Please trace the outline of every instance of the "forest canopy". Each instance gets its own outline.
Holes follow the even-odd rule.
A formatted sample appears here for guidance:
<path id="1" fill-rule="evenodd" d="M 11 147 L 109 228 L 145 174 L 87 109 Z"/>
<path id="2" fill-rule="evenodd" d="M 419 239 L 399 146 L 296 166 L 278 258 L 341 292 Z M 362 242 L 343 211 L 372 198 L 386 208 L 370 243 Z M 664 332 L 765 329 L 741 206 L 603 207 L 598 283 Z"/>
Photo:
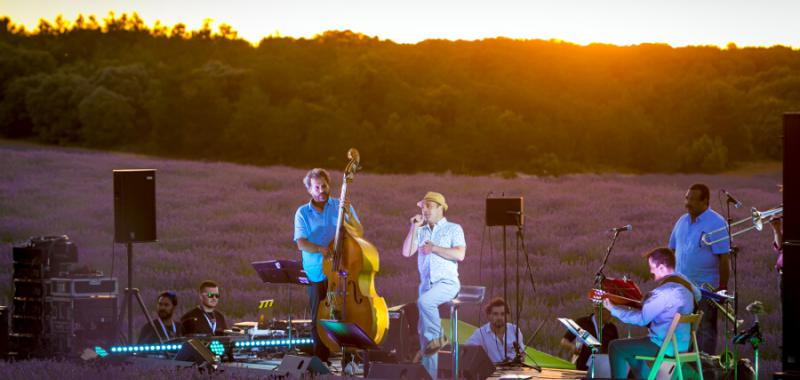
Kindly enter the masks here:
<path id="1" fill-rule="evenodd" d="M 35 31 L 26 30 L 6 17 L 0 20 L 0 136 L 56 144 L 129 151 L 167 156 L 271 165 L 340 167 L 348 147 L 359 147 L 368 171 L 394 173 L 421 172 L 554 174 L 589 171 L 654 172 L 719 172 L 750 161 L 781 160 L 782 113 L 800 110 L 800 51 L 785 47 L 698 46 L 675 48 L 660 43 L 625 46 L 594 44 L 583 46 L 557 41 L 496 38 L 473 41 L 428 40 L 414 44 L 401 44 L 349 31 L 328 31 L 309 39 L 270 36 L 254 45 L 240 38 L 229 24 L 189 31 L 184 24 L 147 26 L 136 14 L 109 15 L 99 21 L 92 15 L 69 22 L 60 17 L 52 21 L 41 20 Z"/>

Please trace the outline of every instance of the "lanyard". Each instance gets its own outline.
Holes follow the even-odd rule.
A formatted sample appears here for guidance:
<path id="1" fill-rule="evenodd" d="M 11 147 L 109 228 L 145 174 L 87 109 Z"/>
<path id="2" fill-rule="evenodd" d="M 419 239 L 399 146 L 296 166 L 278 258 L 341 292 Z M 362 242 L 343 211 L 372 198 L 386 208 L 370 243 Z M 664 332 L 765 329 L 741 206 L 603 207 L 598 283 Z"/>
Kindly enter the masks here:
<path id="1" fill-rule="evenodd" d="M 162 330 L 163 330 L 165 339 L 169 339 L 170 337 L 168 331 L 163 323 L 163 322 L 160 318 L 158 319 L 160 326 L 161 324 Z M 172 336 L 176 336 L 177 335 L 176 328 L 174 321 L 172 321 L 172 329 L 173 333 Z"/>
<path id="2" fill-rule="evenodd" d="M 207 312 L 206 314 L 203 310 L 203 314 L 211 330 L 212 335 L 215 334 L 217 324 L 216 317 L 213 321 L 213 323 L 208 317 Z"/>

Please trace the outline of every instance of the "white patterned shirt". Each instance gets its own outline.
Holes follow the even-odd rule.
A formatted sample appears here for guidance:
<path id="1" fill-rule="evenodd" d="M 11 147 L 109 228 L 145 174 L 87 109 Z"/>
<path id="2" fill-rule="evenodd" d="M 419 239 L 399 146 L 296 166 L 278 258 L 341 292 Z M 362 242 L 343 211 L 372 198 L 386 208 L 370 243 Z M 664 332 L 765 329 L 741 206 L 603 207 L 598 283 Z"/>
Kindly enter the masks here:
<path id="1" fill-rule="evenodd" d="M 432 228 L 427 224 L 417 228 L 418 267 L 422 284 L 427 282 L 434 283 L 443 279 L 450 279 L 458 282 L 458 261 L 446 259 L 434 253 L 427 254 L 427 255 L 419 253 L 419 249 L 429 240 L 435 245 L 446 248 L 462 247 L 466 247 L 465 237 L 462 227 L 458 224 L 448 222 L 446 218 L 442 218 Z"/>

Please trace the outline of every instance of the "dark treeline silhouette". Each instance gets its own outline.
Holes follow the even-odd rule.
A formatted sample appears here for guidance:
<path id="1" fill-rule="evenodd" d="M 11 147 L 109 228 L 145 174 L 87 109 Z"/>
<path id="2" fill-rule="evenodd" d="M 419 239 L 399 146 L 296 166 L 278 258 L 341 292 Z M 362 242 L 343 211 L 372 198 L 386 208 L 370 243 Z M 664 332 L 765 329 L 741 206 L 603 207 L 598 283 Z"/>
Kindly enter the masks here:
<path id="1" fill-rule="evenodd" d="M 133 151 L 167 156 L 295 166 L 341 166 L 347 147 L 359 147 L 370 171 L 386 172 L 449 171 L 460 173 L 522 172 L 536 174 L 613 170 L 633 172 L 716 172 L 743 162 L 781 159 L 781 114 L 800 109 L 800 51 L 785 47 L 758 48 L 672 47 L 656 43 L 626 47 L 598 44 L 582 46 L 556 41 L 497 39 L 474 41 L 429 40 L 415 44 L 399 44 L 347 31 L 328 31 L 312 39 L 269 37 L 252 46 L 226 24 L 213 32 L 208 24 L 192 32 L 183 25 L 147 27 L 137 15 L 108 16 L 100 22 L 93 16 L 41 22 L 35 31 L 27 31 L 6 18 L 0 19 L 0 135 L 49 143 Z"/>

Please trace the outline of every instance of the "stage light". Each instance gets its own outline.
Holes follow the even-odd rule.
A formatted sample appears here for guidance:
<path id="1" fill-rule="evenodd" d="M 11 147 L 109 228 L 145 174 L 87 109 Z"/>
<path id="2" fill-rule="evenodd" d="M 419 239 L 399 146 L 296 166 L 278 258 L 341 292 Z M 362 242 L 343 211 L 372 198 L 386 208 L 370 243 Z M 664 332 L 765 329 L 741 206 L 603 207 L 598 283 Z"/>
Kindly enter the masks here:
<path id="1" fill-rule="evenodd" d="M 216 340 L 212 341 L 209 347 L 211 351 L 212 352 L 216 355 L 218 356 L 222 356 L 224 354 L 225 350 L 224 346 L 219 342 L 219 341 Z"/>

